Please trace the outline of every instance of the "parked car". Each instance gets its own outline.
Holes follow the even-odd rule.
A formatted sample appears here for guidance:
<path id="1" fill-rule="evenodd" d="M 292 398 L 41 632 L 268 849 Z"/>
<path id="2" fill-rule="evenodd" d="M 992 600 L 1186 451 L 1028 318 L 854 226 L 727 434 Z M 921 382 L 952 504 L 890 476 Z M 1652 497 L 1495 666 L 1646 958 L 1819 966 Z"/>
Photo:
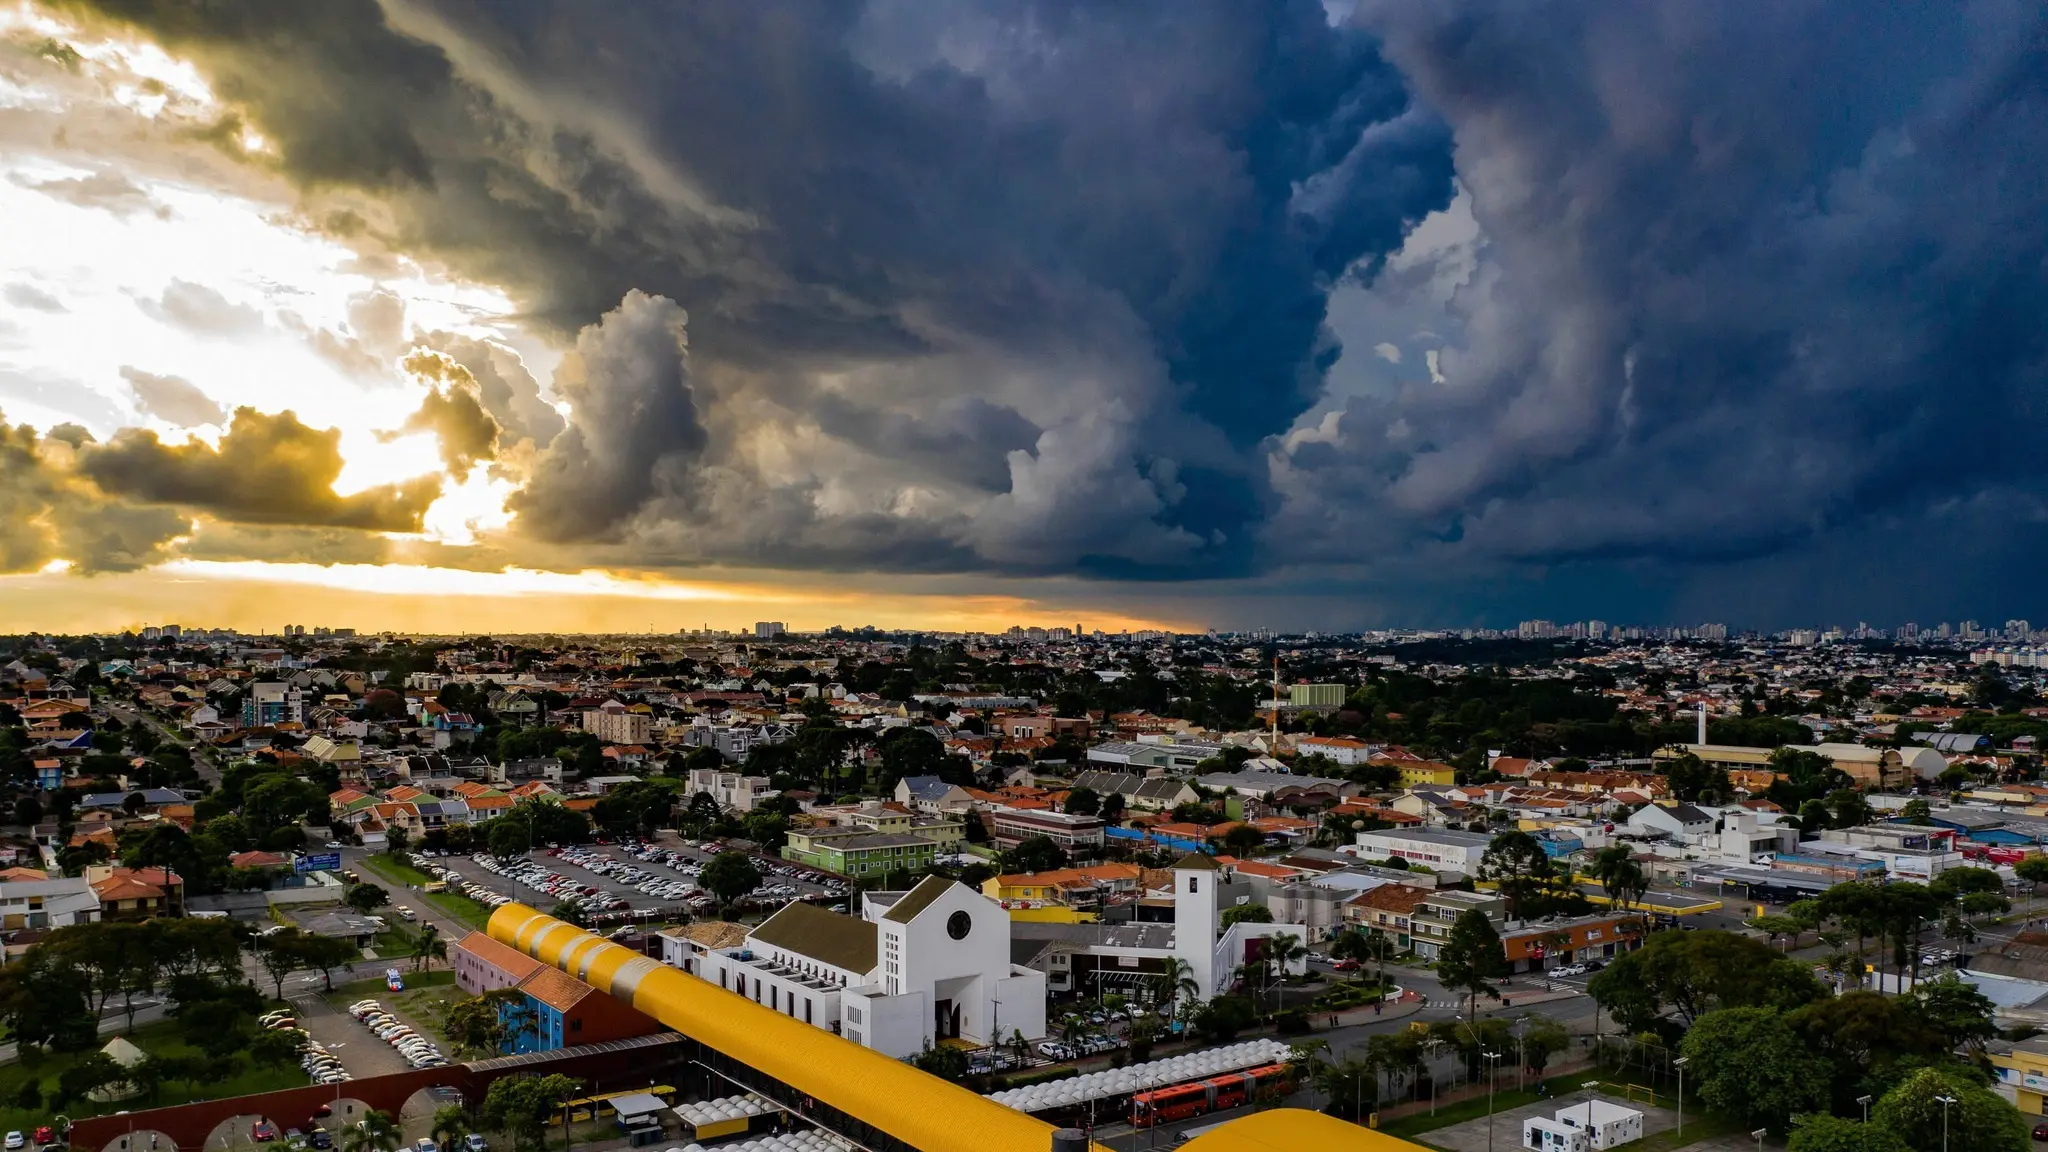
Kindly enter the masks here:
<path id="1" fill-rule="evenodd" d="M 23 1149 L 27 1142 L 25 1134 L 19 1130 L 11 1130 L 6 1133 L 5 1140 L 5 1148 L 9 1150 Z"/>
<path id="2" fill-rule="evenodd" d="M 251 1127 L 251 1139 L 256 1142 L 272 1142 L 278 1139 L 277 1129 L 268 1121 L 259 1121 Z"/>
<path id="3" fill-rule="evenodd" d="M 485 1137 L 477 1133 L 470 1133 L 465 1137 L 462 1147 L 464 1152 L 489 1152 L 489 1146 Z"/>

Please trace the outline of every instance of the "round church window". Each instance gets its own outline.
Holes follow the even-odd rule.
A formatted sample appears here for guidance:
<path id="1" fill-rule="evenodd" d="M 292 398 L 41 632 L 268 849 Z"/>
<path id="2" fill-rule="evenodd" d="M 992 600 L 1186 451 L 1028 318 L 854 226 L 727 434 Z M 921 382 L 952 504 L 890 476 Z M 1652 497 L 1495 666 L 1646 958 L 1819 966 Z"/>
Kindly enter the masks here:
<path id="1" fill-rule="evenodd" d="M 947 922 L 947 931 L 949 936 L 956 940 L 964 939 L 970 932 L 972 925 L 972 918 L 968 912 L 962 910 L 952 913 Z"/>

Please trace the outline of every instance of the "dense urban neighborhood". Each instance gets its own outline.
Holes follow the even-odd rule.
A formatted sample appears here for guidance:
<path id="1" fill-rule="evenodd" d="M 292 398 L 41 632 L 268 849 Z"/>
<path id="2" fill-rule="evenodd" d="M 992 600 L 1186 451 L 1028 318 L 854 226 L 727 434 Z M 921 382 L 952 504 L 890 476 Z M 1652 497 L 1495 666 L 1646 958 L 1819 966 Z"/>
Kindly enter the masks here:
<path id="1" fill-rule="evenodd" d="M 2048 940 L 2032 913 L 2047 877 L 2047 641 L 2026 624 L 1755 634 L 1531 622 L 1512 632 L 1263 636 L 1086 633 L 1079 625 L 982 635 L 848 631 L 593 637 L 418 637 L 292 627 L 272 637 L 160 625 L 116 636 L 21 636 L 0 641 L 0 761 L 12 811 L 0 849 L 0 1012 L 9 1034 L 0 1098 L 9 1144 L 126 1146 L 149 1116 L 151 1147 L 270 1142 L 349 1149 L 535 1147 L 554 1136 L 714 1144 L 768 1132 L 804 1148 L 789 1051 L 823 1035 L 1124 1148 L 1280 1100 L 1445 1148 L 1481 1121 L 1536 1150 L 1786 1141 L 1796 1150 L 2021 1149 L 2048 1127 Z M 752 1054 L 700 1024 L 746 1006 L 794 1038 Z M 639 985 L 665 970 L 704 1005 L 678 1021 Z M 626 1050 L 659 1075 L 636 1085 L 592 1071 Z M 688 1069 L 695 1051 L 719 1053 L 718 1074 Z M 584 944 L 545 946 L 558 923 Z"/>

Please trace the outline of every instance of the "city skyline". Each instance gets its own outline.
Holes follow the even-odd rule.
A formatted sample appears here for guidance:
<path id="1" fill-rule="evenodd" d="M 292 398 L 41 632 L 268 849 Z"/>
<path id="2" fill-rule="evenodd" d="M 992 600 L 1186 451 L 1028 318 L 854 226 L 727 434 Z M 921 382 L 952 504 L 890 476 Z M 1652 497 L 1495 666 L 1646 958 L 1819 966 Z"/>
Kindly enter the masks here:
<path id="1" fill-rule="evenodd" d="M 952 629 L 1073 616 L 1139 629 L 1504 628 L 1522 620 L 1716 621 L 1768 630 L 1861 620 L 1957 620 L 2029 599 L 2048 548 L 2039 365 L 2048 361 L 2048 187 L 2025 177 L 2046 159 L 2039 10 L 1561 4 L 1541 18 L 1475 2 L 1215 0 L 1180 5 L 809 3 L 573 8 L 560 0 L 169 4 L 12 0 L 0 9 L 0 510 L 0 627 L 85 631 L 177 616 L 236 624 L 314 615 L 384 629 L 674 630 L 687 617 Z"/>

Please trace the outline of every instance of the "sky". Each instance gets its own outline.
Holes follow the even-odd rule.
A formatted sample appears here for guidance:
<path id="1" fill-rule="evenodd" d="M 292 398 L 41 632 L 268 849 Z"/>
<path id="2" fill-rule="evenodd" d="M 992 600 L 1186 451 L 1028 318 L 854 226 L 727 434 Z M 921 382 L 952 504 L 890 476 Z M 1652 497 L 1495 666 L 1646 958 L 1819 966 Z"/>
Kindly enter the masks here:
<path id="1" fill-rule="evenodd" d="M 1752 626 L 2040 616 L 2048 405 L 2048 10 L 2026 3 L 1410 3 L 1405 0 L 789 0 L 693 5 L 328 0 L 318 5 L 0 0 L 0 629 L 87 630 L 165 621 L 271 630 L 288 623 L 429 631 L 667 630 L 759 620 L 960 630 L 1078 623 L 1092 629 L 1501 625 L 1529 616 Z"/>

